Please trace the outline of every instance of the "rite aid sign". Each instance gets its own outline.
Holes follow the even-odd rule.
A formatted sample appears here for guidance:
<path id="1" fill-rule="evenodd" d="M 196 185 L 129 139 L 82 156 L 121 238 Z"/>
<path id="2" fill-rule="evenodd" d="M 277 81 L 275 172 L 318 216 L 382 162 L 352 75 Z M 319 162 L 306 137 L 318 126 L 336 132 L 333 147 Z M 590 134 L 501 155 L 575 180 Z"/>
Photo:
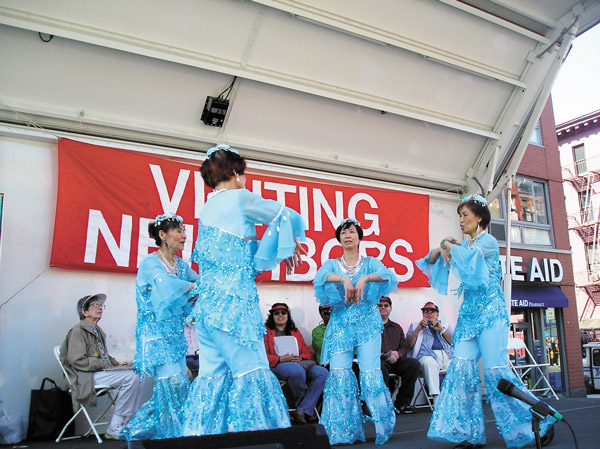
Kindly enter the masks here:
<path id="1" fill-rule="evenodd" d="M 563 268 L 561 262 L 557 259 L 549 259 L 545 258 L 539 259 L 533 256 L 529 261 L 526 273 L 523 264 L 523 258 L 520 256 L 511 256 L 511 272 L 513 281 L 541 282 L 544 283 L 557 283 L 563 280 Z M 500 255 L 500 260 L 502 267 L 502 272 L 506 273 L 506 255 Z"/>

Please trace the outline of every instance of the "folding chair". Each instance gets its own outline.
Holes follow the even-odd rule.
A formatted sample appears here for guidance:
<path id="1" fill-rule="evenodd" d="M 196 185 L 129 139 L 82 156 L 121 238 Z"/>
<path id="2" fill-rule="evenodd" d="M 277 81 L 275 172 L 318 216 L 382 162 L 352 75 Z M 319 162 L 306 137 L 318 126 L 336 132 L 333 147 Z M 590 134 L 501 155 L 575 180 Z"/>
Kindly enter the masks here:
<path id="1" fill-rule="evenodd" d="M 558 400 L 559 399 L 549 382 L 542 369 L 549 366 L 549 363 L 539 364 L 528 349 L 523 340 L 516 338 L 508 338 L 508 352 L 507 356 L 510 367 L 523 383 L 528 390 L 533 393 L 539 393 L 544 396 L 551 394 Z M 526 356 L 525 364 L 519 363 L 519 351 L 524 349 Z M 524 381 L 526 376 L 530 376 L 533 384 L 528 388 L 528 383 Z M 514 351 L 514 364 L 510 357 L 511 351 Z"/>
<path id="2" fill-rule="evenodd" d="M 77 402 L 77 410 L 72 417 L 66 424 L 55 441 L 58 442 L 64 440 L 86 437 L 93 432 L 99 444 L 103 442 L 98 433 L 96 426 L 107 424 L 109 424 L 108 420 L 104 422 L 99 422 L 115 403 L 116 397 L 110 393 L 116 389 L 109 385 L 95 385 L 95 390 L 98 397 L 106 395 L 108 399 L 108 405 L 104 411 L 94 420 L 92 420 L 88 411 L 85 406 Z M 68 427 L 76 418 L 82 412 L 90 426 L 89 430 L 83 434 L 63 438 L 63 435 Z M 67 381 L 69 394 L 73 395 L 73 383 L 60 358 L 60 346 L 54 346 L 54 354 Z"/>
<path id="3" fill-rule="evenodd" d="M 418 375 L 416 384 L 415 393 L 411 405 L 416 408 L 429 408 L 432 412 L 434 409 L 434 399 L 432 395 L 430 395 L 429 390 L 426 383 L 422 369 L 421 367 Z M 441 370 L 439 374 L 440 378 L 440 388 L 447 371 L 448 370 Z M 422 393 L 423 397 L 427 400 L 425 404 L 417 404 L 417 402 Z"/>
<path id="4" fill-rule="evenodd" d="M 292 412 L 297 410 L 296 409 L 292 404 L 294 399 L 288 399 L 284 392 L 284 397 L 288 406 L 288 412 Z M 319 404 L 318 402 L 316 407 L 315 405 L 314 411 L 315 415 L 317 418 L 317 420 L 320 420 L 320 415 L 317 407 Z M 279 380 L 280 387 L 282 388 L 282 393 L 284 388 L 288 383 L 288 382 L 284 380 Z M 288 391 L 290 391 L 290 395 L 291 397 L 291 392 L 288 386 Z"/>

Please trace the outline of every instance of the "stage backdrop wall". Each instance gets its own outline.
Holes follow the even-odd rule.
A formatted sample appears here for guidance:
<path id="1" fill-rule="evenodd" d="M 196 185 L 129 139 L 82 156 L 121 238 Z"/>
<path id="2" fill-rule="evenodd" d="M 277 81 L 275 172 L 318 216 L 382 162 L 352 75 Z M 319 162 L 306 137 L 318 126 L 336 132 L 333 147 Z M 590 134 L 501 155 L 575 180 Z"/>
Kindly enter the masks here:
<path id="1" fill-rule="evenodd" d="M 87 294 L 103 292 L 108 296 L 107 307 L 100 324 L 107 333 L 109 351 L 120 360 L 132 359 L 135 348 L 135 274 L 127 272 L 63 269 L 50 266 L 58 192 L 58 143 L 52 139 L 20 137 L 18 133 L 12 136 L 0 135 L 0 191 L 4 194 L 3 205 L 2 252 L 0 262 L 0 398 L 5 409 L 17 409 L 27 419 L 31 389 L 38 388 L 42 378 L 48 376 L 62 383 L 58 366 L 52 355 L 52 347 L 61 343 L 66 333 L 77 321 L 75 307 L 77 299 Z M 270 305 L 278 301 L 285 301 L 290 305 L 294 319 L 307 341 L 311 341 L 311 331 L 320 321 L 311 283 L 302 282 L 262 282 L 258 284 L 262 316 L 266 317 Z M 390 295 L 394 303 L 391 318 L 406 328 L 420 316 L 420 307 L 428 300 L 437 301 L 443 317 L 451 322 L 455 320 L 459 304 L 453 297 L 439 297 L 431 288 L 402 286 Z M 429 201 L 429 245 L 435 245 L 449 234 L 460 236 L 456 214 L 456 201 L 442 199 L 433 191 Z M 379 209 L 366 208 L 367 202 L 356 207 L 367 228 L 375 220 L 365 217 L 367 213 L 378 215 L 381 225 L 390 219 L 381 203 Z M 62 245 L 76 237 L 75 228 L 69 225 L 60 229 Z M 327 238 L 331 237 L 333 226 L 323 211 L 323 228 L 328 227 Z M 178 174 L 174 178 L 165 177 L 171 199 Z M 379 185 L 362 180 L 357 180 L 365 189 L 378 191 Z M 125 178 L 129 175 L 115 164 L 111 170 Z M 186 223 L 194 225 L 194 211 L 186 213 Z M 262 194 L 276 199 L 276 192 L 263 188 Z M 343 190 L 345 214 L 350 196 L 344 196 L 351 190 Z M 288 169 L 281 167 L 279 178 L 288 178 Z M 409 236 L 406 240 L 413 245 L 413 254 L 418 256 L 415 242 Z M 347 180 L 328 174 L 323 176 L 336 181 Z M 112 232 L 119 237 L 121 220 Z M 309 213 L 308 227 L 314 230 L 314 222 Z M 389 252 L 389 243 L 404 236 L 397 234 L 386 244 Z M 307 182 L 316 182 L 307 174 L 303 179 Z M 106 244 L 100 234 L 98 248 Z M 130 150 L 139 148 L 120 143 Z M 136 263 L 137 257 L 130 256 L 130 262 Z M 261 175 L 251 163 L 252 172 Z M 376 240 L 372 233 L 365 240 Z M 195 167 L 190 168 L 190 181 Z M 340 183 L 344 188 L 351 185 Z"/>

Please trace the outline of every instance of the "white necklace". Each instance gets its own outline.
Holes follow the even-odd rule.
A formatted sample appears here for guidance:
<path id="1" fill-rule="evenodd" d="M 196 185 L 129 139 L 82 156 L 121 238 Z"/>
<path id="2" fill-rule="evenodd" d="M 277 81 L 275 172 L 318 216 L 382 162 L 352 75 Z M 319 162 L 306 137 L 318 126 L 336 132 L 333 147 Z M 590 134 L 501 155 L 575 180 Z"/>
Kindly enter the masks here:
<path id="1" fill-rule="evenodd" d="M 477 233 L 476 237 L 470 239 L 469 242 L 469 243 L 473 243 L 482 235 L 487 231 L 483 230 L 478 234 Z"/>
<path id="2" fill-rule="evenodd" d="M 172 274 L 177 275 L 178 273 L 178 267 L 176 259 L 174 259 L 174 261 L 172 265 L 170 264 L 166 258 L 159 249 L 158 251 L 159 255 L 159 259 L 163 267 L 168 274 Z"/>
<path id="3" fill-rule="evenodd" d="M 207 198 L 208 199 L 209 199 L 225 191 L 230 190 L 228 189 L 225 188 L 221 189 L 215 190 L 212 192 L 208 193 Z"/>
<path id="4" fill-rule="evenodd" d="M 343 271 L 347 272 L 350 276 L 353 276 L 356 272 L 362 261 L 362 256 L 359 256 L 355 264 L 351 265 L 346 262 L 344 256 L 340 257 L 340 263 Z"/>

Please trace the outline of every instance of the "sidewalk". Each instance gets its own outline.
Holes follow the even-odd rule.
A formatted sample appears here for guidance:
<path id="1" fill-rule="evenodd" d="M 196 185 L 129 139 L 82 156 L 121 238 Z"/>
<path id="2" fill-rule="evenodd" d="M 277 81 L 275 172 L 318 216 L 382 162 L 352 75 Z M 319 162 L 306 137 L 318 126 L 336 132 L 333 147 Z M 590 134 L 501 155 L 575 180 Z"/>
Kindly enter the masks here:
<path id="1" fill-rule="evenodd" d="M 449 443 L 441 443 L 432 441 L 425 438 L 432 412 L 422 409 L 412 415 L 397 415 L 396 431 L 390 440 L 383 446 L 374 445 L 374 433 L 372 424 L 367 424 L 367 442 L 353 445 L 358 449 L 449 449 L 454 446 Z M 600 399 L 599 395 L 587 398 L 565 398 L 558 400 L 549 400 L 545 401 L 563 415 L 572 427 L 577 438 L 580 449 L 600 449 Z M 94 438 L 88 438 L 64 441 L 58 444 L 53 441 L 27 443 L 26 441 L 11 447 L 18 449 L 126 449 L 126 442 L 107 440 L 100 447 Z M 484 409 L 487 440 L 486 449 L 502 449 L 506 447 L 496 428 L 490 407 L 485 404 Z M 555 425 L 555 437 L 552 443 L 547 447 L 551 449 L 574 449 L 575 445 L 567 425 L 561 422 Z"/>

